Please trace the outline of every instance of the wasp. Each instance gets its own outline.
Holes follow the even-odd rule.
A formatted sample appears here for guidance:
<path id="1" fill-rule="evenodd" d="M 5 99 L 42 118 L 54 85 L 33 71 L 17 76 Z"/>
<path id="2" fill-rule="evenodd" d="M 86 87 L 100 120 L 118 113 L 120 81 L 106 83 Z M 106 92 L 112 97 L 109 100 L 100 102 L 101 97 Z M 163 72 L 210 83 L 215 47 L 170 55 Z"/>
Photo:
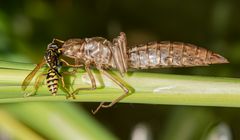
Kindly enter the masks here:
<path id="1" fill-rule="evenodd" d="M 156 68 L 179 67 L 206 66 L 212 64 L 228 63 L 228 60 L 220 55 L 211 51 L 191 44 L 179 42 L 171 42 L 167 41 L 157 42 L 152 42 L 145 44 L 129 47 L 127 45 L 127 41 L 125 33 L 121 32 L 119 36 L 110 41 L 104 38 L 100 37 L 96 37 L 81 39 L 70 39 L 66 41 L 61 41 L 64 43 L 59 47 L 62 51 L 62 55 L 71 58 L 75 60 L 75 65 L 84 65 L 85 69 L 90 77 L 91 83 L 91 89 L 96 89 L 96 83 L 93 75 L 90 69 L 91 65 L 95 67 L 104 75 L 110 79 L 118 85 L 125 93 L 113 101 L 109 104 L 102 102 L 93 113 L 95 113 L 101 108 L 107 108 L 112 106 L 127 96 L 128 96 L 131 90 L 118 79 L 111 75 L 107 70 L 111 68 L 118 70 L 122 78 L 126 72 L 130 69 L 149 69 Z M 72 93 L 75 94 L 82 88 L 78 88 Z"/>
<path id="2" fill-rule="evenodd" d="M 42 60 L 34 69 L 24 80 L 22 84 L 22 90 L 25 91 L 27 87 L 30 83 L 33 78 L 40 68 L 47 64 L 48 68 L 48 71 L 49 72 L 40 74 L 36 79 L 34 86 L 34 90 L 32 92 L 28 93 L 26 91 L 25 96 L 28 96 L 36 94 L 37 90 L 45 78 L 48 88 L 52 95 L 56 95 L 58 90 L 59 82 L 60 81 L 62 85 L 64 92 L 68 93 L 67 94 L 67 98 L 71 97 L 75 98 L 75 96 L 71 94 L 70 93 L 66 87 L 64 82 L 64 78 L 60 73 L 59 71 L 62 67 L 63 62 L 64 63 L 69 66 L 69 65 L 72 66 L 64 60 L 59 58 L 62 52 L 59 48 L 58 46 L 64 43 L 59 40 L 55 39 L 48 45 L 44 57 Z"/>

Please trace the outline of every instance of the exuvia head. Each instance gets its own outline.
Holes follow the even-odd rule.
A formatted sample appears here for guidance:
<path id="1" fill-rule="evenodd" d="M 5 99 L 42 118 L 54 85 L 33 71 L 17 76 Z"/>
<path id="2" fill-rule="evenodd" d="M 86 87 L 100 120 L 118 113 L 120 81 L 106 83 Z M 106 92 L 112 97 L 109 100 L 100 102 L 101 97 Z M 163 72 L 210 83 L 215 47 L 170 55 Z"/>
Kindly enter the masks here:
<path id="1" fill-rule="evenodd" d="M 49 44 L 45 53 L 45 56 L 44 57 L 46 61 L 48 66 L 51 68 L 55 68 L 60 65 L 59 57 L 61 53 L 62 53 L 61 48 L 64 42 L 60 40 L 56 39 L 52 39 L 54 40 Z"/>

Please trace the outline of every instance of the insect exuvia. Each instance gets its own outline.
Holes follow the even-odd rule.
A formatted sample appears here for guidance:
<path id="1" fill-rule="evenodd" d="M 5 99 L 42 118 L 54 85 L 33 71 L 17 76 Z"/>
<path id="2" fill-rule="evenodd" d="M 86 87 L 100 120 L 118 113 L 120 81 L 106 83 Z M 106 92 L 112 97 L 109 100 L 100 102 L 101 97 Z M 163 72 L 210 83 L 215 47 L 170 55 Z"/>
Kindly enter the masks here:
<path id="1" fill-rule="evenodd" d="M 107 70 L 111 68 L 118 70 L 122 77 L 127 72 L 129 68 L 138 69 L 162 68 L 169 67 L 183 67 L 202 66 L 206 66 L 210 64 L 228 63 L 227 59 L 218 54 L 212 52 L 203 48 L 190 44 L 178 42 L 169 42 L 165 41 L 159 42 L 153 42 L 128 48 L 125 33 L 121 32 L 117 38 L 114 38 L 112 42 L 106 39 L 101 37 L 97 37 L 81 39 L 71 39 L 64 41 L 54 39 L 57 43 L 58 50 L 61 50 L 61 55 L 75 59 L 75 64 L 73 65 L 68 64 L 68 66 L 77 67 L 77 68 L 83 64 L 90 78 L 92 85 L 90 89 L 96 89 L 96 84 L 95 79 L 90 69 L 90 66 L 95 66 L 99 71 L 118 85 L 124 90 L 124 94 L 119 97 L 113 101 L 109 104 L 105 104 L 105 102 L 102 102 L 93 113 L 95 113 L 101 108 L 107 108 L 112 106 L 116 103 L 124 98 L 128 95 L 130 90 L 120 81 L 112 76 Z M 77 93 L 81 88 L 77 88 L 72 94 L 73 95 Z M 67 65 L 67 62 L 63 60 L 60 60 L 66 63 Z"/>

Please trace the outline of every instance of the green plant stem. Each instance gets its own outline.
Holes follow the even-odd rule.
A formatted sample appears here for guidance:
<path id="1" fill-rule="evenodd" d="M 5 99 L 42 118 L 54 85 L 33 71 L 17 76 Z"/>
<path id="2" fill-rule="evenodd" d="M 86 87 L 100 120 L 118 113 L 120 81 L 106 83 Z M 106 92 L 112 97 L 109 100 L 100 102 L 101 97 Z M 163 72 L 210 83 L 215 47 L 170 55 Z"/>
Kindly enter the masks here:
<path id="1" fill-rule="evenodd" d="M 121 101 L 127 103 L 135 103 L 158 104 L 187 105 L 215 106 L 219 106 L 240 107 L 240 79 L 234 78 L 211 77 L 175 75 L 155 73 L 137 72 L 137 71 L 132 74 L 128 74 L 122 79 L 125 81 L 135 89 L 135 92 Z M 38 91 L 36 96 L 26 97 L 24 99 L 21 89 L 21 84 L 23 80 L 31 71 L 36 66 L 32 64 L 28 64 L 5 62 L 0 62 L 0 103 L 11 102 L 40 101 L 52 101 L 95 102 L 107 101 L 109 102 L 115 99 L 119 96 L 123 94 L 123 91 L 115 84 L 107 78 L 100 75 L 96 70 L 94 72 L 97 82 L 98 89 L 94 90 L 81 90 L 74 100 L 65 98 L 65 93 L 60 90 L 59 89 L 58 96 L 51 96 L 50 92 L 47 91 L 47 86 L 43 85 Z M 70 76 L 69 81 L 65 83 L 70 86 L 74 78 L 73 87 L 74 89 L 78 87 L 90 87 L 90 81 L 86 73 L 81 70 L 76 76 L 76 78 Z M 29 87 L 30 90 L 32 88 L 32 84 Z M 102 82 L 104 80 L 104 88 Z"/>

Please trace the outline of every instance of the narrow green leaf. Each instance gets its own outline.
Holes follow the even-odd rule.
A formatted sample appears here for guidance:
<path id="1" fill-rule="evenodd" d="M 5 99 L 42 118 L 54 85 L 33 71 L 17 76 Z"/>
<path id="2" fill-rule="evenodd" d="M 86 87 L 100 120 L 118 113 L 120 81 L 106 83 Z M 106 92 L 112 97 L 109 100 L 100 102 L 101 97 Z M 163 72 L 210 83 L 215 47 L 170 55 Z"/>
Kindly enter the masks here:
<path id="1" fill-rule="evenodd" d="M 43 138 L 26 126 L 12 116 L 6 111 L 2 109 L 0 111 L 0 125 L 2 134 L 4 131 L 5 133 L 4 135 L 10 138 L 19 139 L 23 139 L 21 140 L 28 139 L 41 140 L 45 139 Z"/>
<path id="2" fill-rule="evenodd" d="M 20 103 L 3 105 L 2 108 L 10 113 L 33 130 L 39 133 L 43 137 L 48 139 L 67 140 L 67 139 L 72 140 L 78 140 L 82 139 L 87 140 L 92 140 L 96 139 L 101 140 L 113 140 L 118 139 L 115 137 L 104 128 L 95 121 L 94 118 L 85 111 L 80 107 L 76 107 L 71 104 L 67 103 L 63 103 L 57 102 L 53 103 L 47 102 L 30 102 L 28 103 Z"/>
<path id="3" fill-rule="evenodd" d="M 126 75 L 123 80 L 134 88 L 135 92 L 120 102 L 131 103 L 163 104 L 186 105 L 216 106 L 240 107 L 240 79 L 236 78 L 210 77 L 194 76 L 172 75 L 168 74 L 136 72 L 132 74 Z M 30 64 L 15 63 L 3 64 L 0 61 L 0 103 L 9 102 L 38 101 L 70 101 L 91 102 L 112 101 L 124 93 L 119 87 L 106 77 L 102 76 L 95 70 L 94 73 L 97 81 L 98 89 L 94 90 L 81 90 L 75 100 L 71 99 L 66 100 L 65 93 L 60 90 L 59 89 L 58 96 L 51 96 L 50 92 L 47 91 L 47 88 L 44 84 L 39 90 L 36 96 L 34 96 L 23 98 L 23 93 L 21 90 L 21 83 L 34 66 Z M 66 85 L 72 85 L 73 80 L 73 88 L 82 87 L 90 87 L 90 81 L 86 73 L 80 70 L 76 77 L 71 76 L 69 81 L 67 81 Z M 33 87 L 29 86 L 28 91 Z M 7 67 L 7 69 L 3 68 Z"/>

